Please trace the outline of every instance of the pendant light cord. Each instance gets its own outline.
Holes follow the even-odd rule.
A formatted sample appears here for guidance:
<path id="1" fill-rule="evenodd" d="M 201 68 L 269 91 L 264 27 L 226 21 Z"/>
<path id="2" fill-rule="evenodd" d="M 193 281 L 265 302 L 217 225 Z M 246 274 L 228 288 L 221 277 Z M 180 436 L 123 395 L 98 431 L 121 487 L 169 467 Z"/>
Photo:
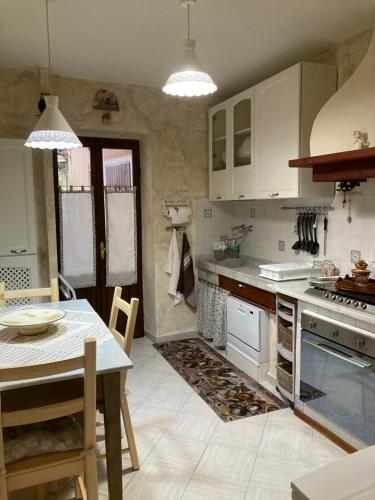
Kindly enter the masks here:
<path id="1" fill-rule="evenodd" d="M 190 39 L 190 4 L 188 4 L 187 7 L 187 37 L 189 41 Z"/>
<path id="2" fill-rule="evenodd" d="M 48 60 L 49 70 L 48 74 L 49 80 L 49 92 L 51 96 L 52 94 L 52 79 L 51 58 L 51 46 L 50 39 L 49 18 L 49 11 L 48 0 L 45 0 L 46 6 L 46 22 L 47 34 L 48 54 Z"/>

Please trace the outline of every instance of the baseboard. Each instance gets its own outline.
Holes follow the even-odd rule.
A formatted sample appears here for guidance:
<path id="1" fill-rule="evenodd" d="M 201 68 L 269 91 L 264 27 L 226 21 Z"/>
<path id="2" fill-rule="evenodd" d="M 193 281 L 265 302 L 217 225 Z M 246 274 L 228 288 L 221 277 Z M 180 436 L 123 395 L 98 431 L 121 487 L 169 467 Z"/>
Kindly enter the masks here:
<path id="1" fill-rule="evenodd" d="M 322 425 L 312 418 L 308 416 L 301 411 L 294 408 L 294 414 L 309 425 L 345 451 L 350 454 L 354 453 L 358 450 L 336 435 L 331 431 Z"/>
<path id="2" fill-rule="evenodd" d="M 266 379 L 268 383 L 272 385 L 274 387 L 276 387 L 277 381 L 277 377 L 270 372 L 268 370 L 267 375 L 267 379 Z"/>
<path id="3" fill-rule="evenodd" d="M 151 340 L 152 342 L 157 344 L 179 340 L 183 340 L 193 338 L 197 338 L 199 334 L 195 331 L 191 331 L 189 332 L 180 332 L 172 334 L 167 335 L 159 336 L 154 335 L 148 332 L 145 332 L 145 336 Z"/>

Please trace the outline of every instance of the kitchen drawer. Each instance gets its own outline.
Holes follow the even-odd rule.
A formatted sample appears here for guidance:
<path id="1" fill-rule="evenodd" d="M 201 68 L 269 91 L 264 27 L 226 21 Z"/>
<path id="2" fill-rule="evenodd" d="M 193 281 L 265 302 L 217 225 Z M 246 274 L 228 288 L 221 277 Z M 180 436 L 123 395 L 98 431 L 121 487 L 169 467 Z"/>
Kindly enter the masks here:
<path id="1" fill-rule="evenodd" d="M 205 281 L 217 286 L 219 285 L 218 275 L 215 273 L 202 269 L 198 268 L 198 278 Z"/>
<path id="2" fill-rule="evenodd" d="M 276 295 L 268 291 L 260 289 L 251 285 L 249 285 L 221 275 L 219 275 L 219 286 L 234 295 L 250 302 L 270 312 L 275 313 L 276 309 Z"/>

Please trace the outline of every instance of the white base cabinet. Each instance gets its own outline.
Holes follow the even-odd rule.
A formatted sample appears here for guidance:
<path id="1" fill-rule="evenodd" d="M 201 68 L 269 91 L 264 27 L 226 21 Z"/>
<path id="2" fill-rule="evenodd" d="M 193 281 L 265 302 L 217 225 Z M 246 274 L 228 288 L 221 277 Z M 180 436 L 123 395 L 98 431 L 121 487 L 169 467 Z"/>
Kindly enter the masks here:
<path id="1" fill-rule="evenodd" d="M 314 119 L 323 105 L 336 90 L 336 67 L 316 63 L 302 62 L 272 77 L 250 89 L 218 105 L 209 112 L 210 174 L 210 200 L 228 199 L 232 200 L 251 199 L 299 198 L 333 195 L 333 183 L 313 183 L 312 172 L 307 169 L 293 169 L 289 167 L 288 160 L 302 157 L 309 156 L 309 141 Z M 221 131 L 225 130 L 225 152 L 222 156 L 220 175 L 213 168 L 212 152 L 221 136 L 212 134 L 214 128 L 212 121 L 219 110 L 225 123 L 221 125 Z"/>

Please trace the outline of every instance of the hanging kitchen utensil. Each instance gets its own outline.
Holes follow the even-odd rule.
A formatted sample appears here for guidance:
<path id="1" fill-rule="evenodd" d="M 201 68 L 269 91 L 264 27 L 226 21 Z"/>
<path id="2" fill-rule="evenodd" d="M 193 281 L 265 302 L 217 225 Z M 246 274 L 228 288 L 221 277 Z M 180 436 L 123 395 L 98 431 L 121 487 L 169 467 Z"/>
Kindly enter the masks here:
<path id="1" fill-rule="evenodd" d="M 314 244 L 313 229 L 313 214 L 309 214 L 308 217 L 308 240 L 307 244 L 306 249 L 307 252 L 311 252 L 311 250 Z"/>
<path id="2" fill-rule="evenodd" d="M 307 226 L 308 216 L 305 212 L 303 215 L 302 213 L 302 231 L 303 239 L 301 243 L 301 250 L 305 251 L 306 250 L 307 242 Z"/>
<path id="3" fill-rule="evenodd" d="M 311 249 L 310 248 L 310 252 L 312 255 L 316 255 L 318 253 L 320 245 L 319 244 L 317 240 L 317 219 L 316 215 L 314 215 L 313 222 L 314 241 L 314 242 Z"/>
<path id="4" fill-rule="evenodd" d="M 300 250 L 301 248 L 301 243 L 302 239 L 301 230 L 302 214 L 299 214 L 298 218 L 297 219 L 297 229 L 298 241 L 295 242 L 292 247 L 293 250 Z"/>
<path id="5" fill-rule="evenodd" d="M 347 222 L 350 223 L 352 222 L 351 211 L 351 203 L 350 192 L 348 192 L 348 198 L 347 207 L 348 213 L 347 218 Z"/>
<path id="6" fill-rule="evenodd" d="M 327 215 L 325 215 L 324 220 L 324 257 L 326 257 L 327 247 L 327 240 L 328 224 L 328 220 Z"/>

